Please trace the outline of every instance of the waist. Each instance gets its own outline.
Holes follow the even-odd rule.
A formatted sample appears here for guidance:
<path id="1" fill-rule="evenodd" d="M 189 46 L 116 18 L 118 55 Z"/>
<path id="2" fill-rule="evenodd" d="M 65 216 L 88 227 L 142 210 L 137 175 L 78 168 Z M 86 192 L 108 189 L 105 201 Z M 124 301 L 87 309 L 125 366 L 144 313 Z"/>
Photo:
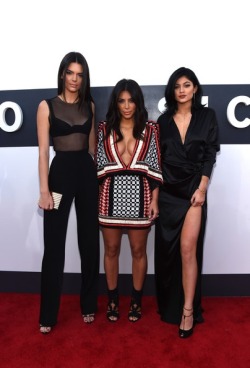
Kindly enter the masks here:
<path id="1" fill-rule="evenodd" d="M 79 156 L 89 154 L 88 149 L 82 149 L 84 150 L 72 151 L 55 151 L 56 156 Z"/>

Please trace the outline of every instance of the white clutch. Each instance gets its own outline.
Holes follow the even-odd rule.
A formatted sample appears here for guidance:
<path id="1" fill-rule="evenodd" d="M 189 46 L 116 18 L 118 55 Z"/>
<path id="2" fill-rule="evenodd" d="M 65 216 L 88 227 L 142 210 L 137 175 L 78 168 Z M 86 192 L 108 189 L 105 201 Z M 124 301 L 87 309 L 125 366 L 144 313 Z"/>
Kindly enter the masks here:
<path id="1" fill-rule="evenodd" d="M 52 192 L 51 194 L 53 199 L 54 205 L 54 209 L 58 209 L 62 198 L 62 194 L 56 192 Z"/>

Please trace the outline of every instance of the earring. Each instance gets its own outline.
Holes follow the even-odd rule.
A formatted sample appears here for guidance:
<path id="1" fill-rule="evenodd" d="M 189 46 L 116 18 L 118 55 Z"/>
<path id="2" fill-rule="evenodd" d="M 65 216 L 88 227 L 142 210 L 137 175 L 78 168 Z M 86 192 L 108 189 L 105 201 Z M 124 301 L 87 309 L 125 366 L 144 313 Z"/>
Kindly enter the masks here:
<path id="1" fill-rule="evenodd" d="M 193 103 L 195 106 L 195 92 L 193 95 Z"/>

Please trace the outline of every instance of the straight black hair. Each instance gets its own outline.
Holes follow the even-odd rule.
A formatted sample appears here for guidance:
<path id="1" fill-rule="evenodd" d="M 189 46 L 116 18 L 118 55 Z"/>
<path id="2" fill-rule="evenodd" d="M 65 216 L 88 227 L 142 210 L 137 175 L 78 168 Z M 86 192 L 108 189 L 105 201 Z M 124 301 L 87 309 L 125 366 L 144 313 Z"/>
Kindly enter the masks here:
<path id="1" fill-rule="evenodd" d="M 148 118 L 148 113 L 145 107 L 144 101 L 144 97 L 141 88 L 137 82 L 131 79 L 121 79 L 115 86 L 111 94 L 108 109 L 106 116 L 107 124 L 107 134 L 106 139 L 110 134 L 113 129 L 118 137 L 117 142 L 121 141 L 123 138 L 120 127 L 121 116 L 118 107 L 118 100 L 120 95 L 123 91 L 127 91 L 131 96 L 132 101 L 135 103 L 136 107 L 134 118 L 134 122 L 133 135 L 135 139 L 143 139 L 143 131 L 146 125 L 146 122 Z"/>
<path id="2" fill-rule="evenodd" d="M 190 69 L 185 67 L 180 67 L 180 68 L 174 71 L 170 77 L 168 81 L 167 85 L 165 89 L 165 98 L 166 102 L 165 106 L 167 110 L 167 111 L 171 113 L 171 115 L 175 113 L 177 109 L 177 103 L 175 97 L 175 89 L 176 83 L 178 79 L 184 76 L 192 82 L 195 87 L 197 87 L 197 90 L 192 100 L 192 109 L 199 109 L 204 107 L 205 106 L 201 104 L 201 100 L 203 93 L 202 88 L 198 79 L 194 72 Z"/>
<path id="3" fill-rule="evenodd" d="M 69 52 L 69 53 L 65 55 L 60 64 L 58 72 L 58 95 L 63 94 L 64 97 L 65 89 L 65 81 L 66 73 L 65 73 L 71 63 L 77 63 L 81 65 L 83 70 L 83 79 L 82 83 L 81 88 L 79 91 L 79 100 L 78 102 L 79 108 L 82 108 L 85 101 L 86 102 L 93 101 L 90 90 L 90 79 L 88 63 L 82 54 L 78 52 Z"/>

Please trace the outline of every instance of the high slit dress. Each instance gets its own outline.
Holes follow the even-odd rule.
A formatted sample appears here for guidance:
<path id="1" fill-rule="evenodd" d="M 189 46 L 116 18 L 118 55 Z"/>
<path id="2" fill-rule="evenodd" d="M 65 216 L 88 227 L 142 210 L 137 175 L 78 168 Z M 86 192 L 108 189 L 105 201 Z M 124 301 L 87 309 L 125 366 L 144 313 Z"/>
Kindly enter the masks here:
<path id="1" fill-rule="evenodd" d="M 160 139 L 163 179 L 163 184 L 160 188 L 159 199 L 159 217 L 156 222 L 155 233 L 155 270 L 156 292 L 159 313 L 162 321 L 179 324 L 181 320 L 184 298 L 182 283 L 182 268 L 180 250 L 180 236 L 186 215 L 191 205 L 190 201 L 192 196 L 198 187 L 202 176 L 210 177 L 216 158 L 216 154 L 219 149 L 218 138 L 218 128 L 216 116 L 212 109 L 206 107 L 192 111 L 191 120 L 183 143 L 177 126 L 172 116 L 167 112 L 161 115 L 158 120 L 160 132 Z M 207 200 L 202 207 L 201 226 L 198 239 L 197 252 L 198 275 L 194 301 L 194 319 L 203 322 L 201 302 L 201 281 L 203 246 L 207 215 Z"/>

